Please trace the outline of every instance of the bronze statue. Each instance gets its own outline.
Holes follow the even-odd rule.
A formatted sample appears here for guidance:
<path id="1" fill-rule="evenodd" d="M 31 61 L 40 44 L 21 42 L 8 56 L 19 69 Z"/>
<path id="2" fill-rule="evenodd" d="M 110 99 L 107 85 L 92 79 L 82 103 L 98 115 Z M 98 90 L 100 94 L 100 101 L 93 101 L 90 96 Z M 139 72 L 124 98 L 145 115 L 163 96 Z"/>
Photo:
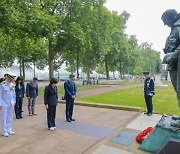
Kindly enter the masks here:
<path id="1" fill-rule="evenodd" d="M 167 9 L 163 14 L 161 18 L 164 23 L 164 25 L 166 25 L 171 28 L 171 32 L 166 41 L 165 48 L 163 49 L 165 54 L 163 61 L 164 63 L 168 64 L 168 69 L 170 73 L 171 81 L 176 92 L 179 106 L 180 108 L 180 14 L 178 14 L 176 10 L 172 9 Z"/>

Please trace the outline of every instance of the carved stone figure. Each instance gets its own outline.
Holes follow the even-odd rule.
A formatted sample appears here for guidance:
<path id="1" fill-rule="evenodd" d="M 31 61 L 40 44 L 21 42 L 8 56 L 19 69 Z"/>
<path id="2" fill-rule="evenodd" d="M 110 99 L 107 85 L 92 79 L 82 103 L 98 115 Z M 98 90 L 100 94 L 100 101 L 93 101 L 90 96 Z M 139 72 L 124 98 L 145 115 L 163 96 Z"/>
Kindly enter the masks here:
<path id="1" fill-rule="evenodd" d="M 171 28 L 171 32 L 166 41 L 165 48 L 163 49 L 165 54 L 163 61 L 164 63 L 168 64 L 168 69 L 170 73 L 171 81 L 176 92 L 179 106 L 180 108 L 180 14 L 178 14 L 176 10 L 172 9 L 167 9 L 163 14 L 161 18 L 164 23 L 164 25 L 166 25 Z"/>

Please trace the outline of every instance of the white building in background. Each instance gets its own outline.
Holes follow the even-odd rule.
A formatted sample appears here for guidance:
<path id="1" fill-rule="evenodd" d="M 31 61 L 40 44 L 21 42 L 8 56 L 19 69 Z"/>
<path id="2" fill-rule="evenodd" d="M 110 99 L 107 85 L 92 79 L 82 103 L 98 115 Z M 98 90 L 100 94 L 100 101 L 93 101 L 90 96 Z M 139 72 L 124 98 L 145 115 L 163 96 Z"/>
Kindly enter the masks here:
<path id="1" fill-rule="evenodd" d="M 9 72 L 11 72 L 17 75 L 18 76 L 20 76 L 20 70 L 18 65 L 14 65 L 9 68 L 0 68 L 0 77 L 4 77 L 4 73 L 5 74 Z M 40 70 L 36 68 L 35 72 L 35 76 L 39 79 L 37 80 L 49 80 L 49 71 L 47 66 L 44 70 Z M 70 73 L 65 70 L 65 67 L 63 67 L 57 71 L 54 71 L 54 77 L 58 78 L 58 74 L 59 75 L 59 79 L 68 79 L 68 77 Z M 32 79 L 34 76 L 34 69 L 32 67 L 28 67 L 30 68 L 25 69 L 25 80 L 32 80 Z"/>
<path id="2" fill-rule="evenodd" d="M 3 75 L 9 72 L 11 72 L 17 75 L 18 77 L 20 75 L 20 71 L 19 66 L 15 65 L 14 65 L 9 68 L 0 68 L 0 77 L 1 77 L 5 76 Z M 34 74 L 33 75 L 34 70 L 31 68 L 29 68 L 25 70 L 26 76 L 26 80 L 31 80 L 33 78 Z"/>

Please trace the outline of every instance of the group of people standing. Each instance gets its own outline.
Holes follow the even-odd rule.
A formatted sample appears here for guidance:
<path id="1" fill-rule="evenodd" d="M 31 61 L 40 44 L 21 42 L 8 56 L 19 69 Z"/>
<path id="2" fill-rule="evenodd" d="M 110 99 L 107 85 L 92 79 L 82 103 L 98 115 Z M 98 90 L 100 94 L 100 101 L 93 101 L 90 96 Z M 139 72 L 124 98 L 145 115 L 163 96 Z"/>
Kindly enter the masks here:
<path id="1" fill-rule="evenodd" d="M 13 82 L 16 76 L 12 73 L 8 73 L 4 75 L 4 78 L 1 78 L 0 81 L 0 122 L 3 134 L 3 136 L 8 137 L 9 135 L 13 135 L 16 133 L 11 130 L 12 126 L 13 116 L 14 111 L 15 113 L 16 119 L 20 119 L 23 118 L 22 113 L 23 112 L 22 108 L 23 100 L 25 92 L 25 86 L 24 84 L 23 77 L 19 76 L 15 81 L 15 83 Z M 26 84 L 26 95 L 28 99 L 28 104 L 29 116 L 36 115 L 34 112 L 35 104 L 35 100 L 38 95 L 38 84 L 36 83 L 38 79 L 35 76 L 32 81 Z"/>
<path id="2" fill-rule="evenodd" d="M 15 81 L 15 83 L 13 83 L 14 80 L 16 76 L 12 73 L 8 73 L 4 75 L 4 78 L 1 78 L 0 81 L 0 122 L 3 134 L 3 136 L 8 137 L 9 135 L 13 135 L 16 133 L 12 131 L 12 125 L 14 110 L 15 112 L 16 119 L 20 119 L 23 118 L 22 113 L 23 112 L 22 108 L 23 100 L 25 92 L 25 87 L 23 79 L 23 77 L 19 76 Z M 26 88 L 26 95 L 28 99 L 28 104 L 29 116 L 36 115 L 34 112 L 35 102 L 35 100 L 38 95 L 38 88 L 37 79 L 38 78 L 34 77 L 32 82 L 27 83 Z"/>
<path id="3" fill-rule="evenodd" d="M 3 76 L 5 77 L 0 79 L 0 125 L 2 129 L 3 136 L 7 137 L 10 135 L 14 135 L 15 133 L 12 129 L 13 115 L 15 111 L 15 113 L 16 119 L 20 119 L 23 118 L 22 114 L 23 110 L 22 109 L 23 100 L 26 90 L 26 96 L 28 100 L 28 108 L 29 116 L 37 115 L 35 111 L 36 97 L 37 99 L 38 93 L 38 82 L 37 84 L 38 79 L 34 76 L 33 80 L 27 83 L 25 88 L 23 77 L 19 76 L 15 81 L 15 83 L 13 83 L 14 80 L 16 76 L 12 73 L 8 73 Z M 55 120 L 56 116 L 56 108 L 58 101 L 58 89 L 57 87 L 58 79 L 54 78 L 52 78 L 49 85 L 45 87 L 44 92 L 44 102 L 47 112 L 47 122 L 49 130 L 55 130 L 56 128 Z M 74 81 L 75 77 L 72 73 L 69 77 L 69 79 L 64 84 L 65 96 L 64 96 L 66 100 L 66 121 L 69 122 L 74 121 L 76 120 L 72 118 L 73 112 L 74 100 L 76 96 L 76 86 Z"/>

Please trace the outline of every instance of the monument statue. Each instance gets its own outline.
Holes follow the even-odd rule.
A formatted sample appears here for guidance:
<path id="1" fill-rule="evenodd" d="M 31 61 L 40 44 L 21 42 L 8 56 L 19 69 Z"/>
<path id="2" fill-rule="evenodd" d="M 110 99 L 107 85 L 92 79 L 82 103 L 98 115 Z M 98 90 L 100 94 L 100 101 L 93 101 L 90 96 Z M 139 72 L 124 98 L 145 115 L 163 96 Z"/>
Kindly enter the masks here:
<path id="1" fill-rule="evenodd" d="M 178 14 L 176 10 L 172 9 L 167 9 L 163 14 L 161 18 L 164 23 L 164 25 L 166 25 L 171 28 L 171 32 L 166 41 L 165 48 L 163 49 L 165 54 L 163 61 L 164 63 L 168 64 L 168 69 L 170 73 L 171 81 L 176 92 L 179 106 L 180 108 L 180 14 Z"/>
<path id="2" fill-rule="evenodd" d="M 166 42 L 164 50 L 165 55 L 163 61 L 164 63 L 168 64 L 168 69 L 170 73 L 171 81 L 176 92 L 179 106 L 180 108 L 180 14 L 178 14 L 176 10 L 172 9 L 167 9 L 163 14 L 161 18 L 163 20 L 164 24 L 171 28 L 171 30 L 170 34 L 167 39 Z M 173 151 L 177 151 L 179 150 L 180 142 L 180 115 L 168 115 L 164 114 L 161 119 L 157 124 L 152 132 L 147 137 L 142 143 L 139 148 L 139 149 L 155 153 L 161 153 L 163 150 L 163 153 L 168 153 L 167 150 L 171 148 L 171 145 L 179 145 L 175 147 L 177 148 L 173 148 Z M 157 64 L 157 73 L 159 69 L 158 65 Z M 176 140 L 171 140 L 175 138 Z M 179 152 L 174 152 L 177 153 Z"/>

